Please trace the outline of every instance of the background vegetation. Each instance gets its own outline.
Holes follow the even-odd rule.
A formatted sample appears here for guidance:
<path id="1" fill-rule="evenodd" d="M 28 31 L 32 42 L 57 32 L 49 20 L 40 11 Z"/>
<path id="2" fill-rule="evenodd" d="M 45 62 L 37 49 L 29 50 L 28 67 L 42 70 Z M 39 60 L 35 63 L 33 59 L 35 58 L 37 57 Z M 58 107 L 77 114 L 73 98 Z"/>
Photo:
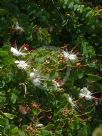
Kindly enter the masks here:
<path id="1" fill-rule="evenodd" d="M 91 136 L 95 129 L 93 136 L 99 136 L 94 133 L 101 133 L 102 131 L 102 79 L 102 31 L 102 0 L 97 0 L 53 0 L 2 0 L 0 3 L 0 134 L 3 136 L 29 136 L 27 135 L 36 136 Z M 41 88 L 33 84 L 28 74 L 35 69 L 39 69 L 43 74 L 42 76 L 46 75 L 46 77 L 49 77 L 48 80 L 44 80 L 43 84 Z M 68 62 L 66 65 L 66 62 L 61 55 L 63 51 L 67 49 L 69 53 L 72 49 L 74 54 L 76 54 L 78 58 L 77 62 L 72 63 Z M 52 79 L 59 75 L 63 78 L 68 71 L 70 71 L 70 73 L 66 80 L 65 84 L 63 86 L 59 87 L 52 86 L 51 83 Z M 96 99 L 92 100 L 79 99 L 80 90 L 84 87 L 87 87 Z M 17 60 L 25 60 L 30 64 L 30 68 L 26 70 L 19 69 L 15 63 L 13 63 Z M 16 48 L 16 47 L 27 54 L 27 56 L 14 56 L 10 50 L 12 46 Z M 57 48 L 50 51 L 46 49 L 51 46 L 56 47 Z M 68 69 L 63 71 L 59 71 L 59 68 L 63 68 L 65 65 Z M 43 63 L 47 60 L 49 61 L 50 56 L 51 58 L 50 65 Z M 73 101 L 68 100 L 70 95 Z M 23 47 L 28 48 L 25 51 Z M 51 70 L 53 65 L 53 70 Z M 62 64 L 62 60 L 64 61 Z M 47 71 L 50 70 L 51 72 Z"/>

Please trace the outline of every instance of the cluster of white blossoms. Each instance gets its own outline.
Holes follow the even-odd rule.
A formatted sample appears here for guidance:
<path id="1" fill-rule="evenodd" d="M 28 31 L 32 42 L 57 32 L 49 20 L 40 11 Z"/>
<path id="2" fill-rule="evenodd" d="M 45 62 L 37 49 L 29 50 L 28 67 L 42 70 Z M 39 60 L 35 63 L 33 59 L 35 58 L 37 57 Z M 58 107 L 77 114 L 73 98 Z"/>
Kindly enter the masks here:
<path id="1" fill-rule="evenodd" d="M 26 61 L 22 60 L 16 60 L 15 63 L 16 63 L 18 68 L 21 69 L 22 69 L 26 70 L 29 66 Z M 13 47 L 11 47 L 11 51 L 13 55 L 19 57 L 20 56 L 24 56 L 28 54 L 26 53 L 24 53 L 20 51 Z"/>
<path id="2" fill-rule="evenodd" d="M 66 51 L 63 51 L 64 58 L 71 61 L 72 63 L 77 61 L 78 58 L 77 58 L 76 54 L 70 53 Z"/>
<path id="3" fill-rule="evenodd" d="M 30 77 L 32 81 L 35 86 L 40 86 L 41 82 L 41 78 L 39 72 L 35 69 L 32 70 L 34 71 L 30 73 L 29 76 Z M 16 60 L 15 63 L 16 63 L 18 68 L 20 69 L 27 70 L 30 66 L 26 61 L 22 60 Z M 11 47 L 11 52 L 12 52 L 14 56 L 24 56 L 28 54 L 21 52 L 15 48 Z"/>
<path id="4" fill-rule="evenodd" d="M 28 72 L 28 74 L 32 82 L 35 86 L 40 86 L 41 84 L 41 76 L 38 70 L 34 69 L 33 70 L 32 72 Z M 94 97 L 93 97 L 91 92 L 86 88 L 88 87 L 82 87 L 84 88 L 80 89 L 79 98 L 83 98 L 87 100 L 92 100 L 96 98 Z M 71 53 L 64 51 L 63 52 L 64 58 L 68 60 L 69 60 L 74 63 L 75 62 L 79 59 L 77 57 L 76 54 Z M 20 69 L 27 70 L 30 66 L 26 61 L 22 60 L 16 60 L 15 63 L 16 63 L 18 68 Z M 18 50 L 15 48 L 11 47 L 11 52 L 12 52 L 14 56 L 23 56 L 23 57 L 28 54 L 23 52 L 22 52 Z M 55 89 L 59 88 L 64 85 L 64 84 L 63 80 L 53 79 L 55 80 L 52 80 L 53 87 L 54 86 L 57 88 Z M 73 102 L 72 97 L 71 98 L 68 94 L 68 100 L 72 107 L 76 107 L 76 104 Z"/>
<path id="5" fill-rule="evenodd" d="M 85 87 L 84 87 L 80 90 L 79 97 L 83 99 L 83 98 L 87 100 L 96 100 L 98 98 L 93 97 L 91 92 Z M 71 97 L 68 95 L 67 99 L 70 104 L 72 108 L 77 108 L 78 110 L 78 107 L 73 100 L 72 97 Z"/>

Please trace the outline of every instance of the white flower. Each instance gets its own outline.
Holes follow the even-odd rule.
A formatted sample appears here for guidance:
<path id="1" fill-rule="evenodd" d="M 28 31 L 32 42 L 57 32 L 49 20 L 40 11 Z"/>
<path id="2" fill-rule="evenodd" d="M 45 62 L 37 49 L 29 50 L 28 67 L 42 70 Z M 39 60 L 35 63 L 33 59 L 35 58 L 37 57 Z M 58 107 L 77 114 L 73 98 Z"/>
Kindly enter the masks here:
<path id="1" fill-rule="evenodd" d="M 32 81 L 35 86 L 40 86 L 41 82 L 41 79 L 38 77 L 37 77 L 32 80 L 34 81 Z"/>
<path id="2" fill-rule="evenodd" d="M 64 84 L 62 80 L 56 81 L 55 79 L 53 80 L 52 81 L 53 85 L 57 88 L 58 87 L 60 87 Z"/>
<path id="3" fill-rule="evenodd" d="M 41 82 L 41 77 L 38 71 L 39 70 L 33 69 L 33 73 L 32 71 L 29 75 L 32 80 L 32 81 L 35 86 L 40 86 Z"/>
<path id="4" fill-rule="evenodd" d="M 16 22 L 15 30 L 17 30 L 21 32 L 24 32 L 24 29 L 23 28 L 19 26 L 18 22 Z"/>
<path id="5" fill-rule="evenodd" d="M 91 100 L 95 97 L 91 96 L 93 94 L 85 87 L 83 87 L 80 91 L 79 97 L 81 98 L 85 98 L 87 100 Z"/>
<path id="6" fill-rule="evenodd" d="M 20 61 L 16 60 L 15 63 L 16 63 L 18 68 L 21 69 L 27 69 L 29 66 L 25 61 L 21 60 Z"/>
<path id="7" fill-rule="evenodd" d="M 33 73 L 32 71 L 29 75 L 31 79 L 32 77 L 32 79 L 38 77 L 40 77 L 40 75 L 38 71 L 39 70 L 33 69 Z"/>
<path id="8" fill-rule="evenodd" d="M 72 97 L 71 98 L 68 94 L 68 100 L 70 104 L 72 107 L 73 109 L 73 107 L 77 107 L 74 103 Z"/>
<path id="9" fill-rule="evenodd" d="M 74 62 L 78 59 L 77 58 L 76 54 L 66 52 L 65 50 L 63 53 L 63 54 L 65 58 L 71 60 L 69 61 Z"/>
<path id="10" fill-rule="evenodd" d="M 34 74 L 35 76 L 34 72 L 32 72 L 29 74 L 30 78 L 34 78 Z"/>
<path id="11" fill-rule="evenodd" d="M 11 47 L 11 52 L 12 52 L 14 56 L 25 56 L 26 54 L 27 53 L 23 53 L 18 50 L 15 48 Z"/>
<path id="12" fill-rule="evenodd" d="M 40 128 L 44 126 L 43 124 L 37 124 L 36 127 L 39 128 L 40 126 Z"/>

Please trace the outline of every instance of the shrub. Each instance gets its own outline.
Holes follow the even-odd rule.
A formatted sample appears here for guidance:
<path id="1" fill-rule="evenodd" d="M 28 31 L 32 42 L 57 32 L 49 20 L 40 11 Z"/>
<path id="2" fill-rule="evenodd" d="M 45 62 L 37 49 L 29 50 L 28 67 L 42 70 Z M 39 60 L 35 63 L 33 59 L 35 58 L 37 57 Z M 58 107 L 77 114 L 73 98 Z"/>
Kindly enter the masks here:
<path id="1" fill-rule="evenodd" d="M 17 1 L 9 0 L 2 0 L 0 3 L 0 23 L 2 27 L 0 29 L 0 79 L 0 131 L 1 135 L 15 136 L 17 135 L 24 136 L 28 135 L 41 136 L 81 136 L 90 136 L 96 127 L 102 124 L 101 112 L 102 100 L 102 93 L 101 95 L 102 87 L 102 74 L 101 53 L 102 49 L 101 46 L 102 40 L 101 36 L 102 32 L 101 17 L 101 3 L 90 2 L 75 0 L 59 0 L 55 1 L 51 0 L 49 5 L 49 1 L 37 0 L 38 1 L 26 0 Z"/>

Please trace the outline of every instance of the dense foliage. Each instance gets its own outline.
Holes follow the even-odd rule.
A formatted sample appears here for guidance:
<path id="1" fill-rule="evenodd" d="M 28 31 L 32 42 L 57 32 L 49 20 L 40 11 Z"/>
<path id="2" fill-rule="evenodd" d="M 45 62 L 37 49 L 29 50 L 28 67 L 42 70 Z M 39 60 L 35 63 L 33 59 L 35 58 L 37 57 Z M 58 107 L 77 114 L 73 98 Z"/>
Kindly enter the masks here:
<path id="1" fill-rule="evenodd" d="M 2 0 L 0 3 L 0 71 L 0 135 L 5 136 L 92 136 L 102 136 L 102 115 L 101 117 L 102 109 L 102 54 L 101 56 L 102 48 L 102 8 L 102 4 L 101 0 L 89 0 L 91 1 L 83 0 L 12 0 Z"/>

